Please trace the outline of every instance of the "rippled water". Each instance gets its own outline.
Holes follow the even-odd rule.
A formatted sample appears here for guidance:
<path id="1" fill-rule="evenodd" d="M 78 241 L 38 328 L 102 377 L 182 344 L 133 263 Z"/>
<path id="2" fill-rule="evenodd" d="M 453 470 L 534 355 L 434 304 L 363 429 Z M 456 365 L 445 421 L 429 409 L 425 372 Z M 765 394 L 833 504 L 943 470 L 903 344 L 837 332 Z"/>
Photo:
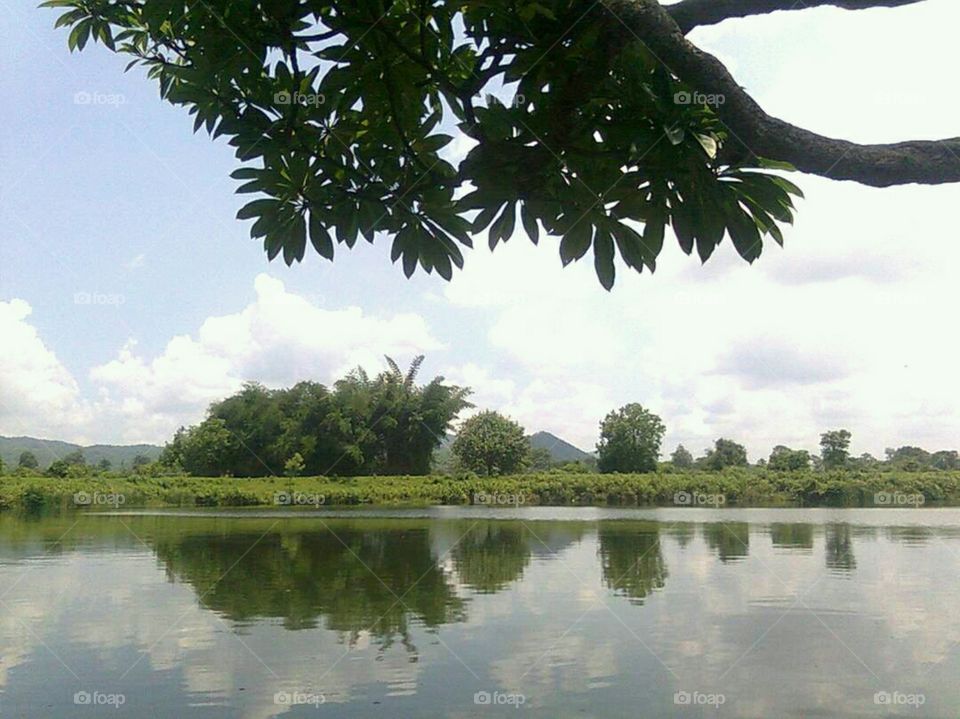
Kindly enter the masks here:
<path id="1" fill-rule="evenodd" d="M 957 717 L 960 706 L 960 510 L 654 510 L 437 508 L 428 510 L 83 514 L 36 518 L 0 514 L 0 716 L 7 717 L 650 717 Z"/>

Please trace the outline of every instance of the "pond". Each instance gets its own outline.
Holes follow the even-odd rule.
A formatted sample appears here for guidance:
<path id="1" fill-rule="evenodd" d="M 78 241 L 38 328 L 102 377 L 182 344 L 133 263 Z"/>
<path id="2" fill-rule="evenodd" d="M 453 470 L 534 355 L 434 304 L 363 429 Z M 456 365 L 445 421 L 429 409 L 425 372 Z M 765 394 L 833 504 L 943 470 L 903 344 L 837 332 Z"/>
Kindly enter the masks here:
<path id="1" fill-rule="evenodd" d="M 52 516 L 0 515 L 0 717 L 417 717 L 955 717 L 960 706 L 960 510 L 755 510 L 540 508 L 436 508 L 416 510 L 75 513 Z"/>

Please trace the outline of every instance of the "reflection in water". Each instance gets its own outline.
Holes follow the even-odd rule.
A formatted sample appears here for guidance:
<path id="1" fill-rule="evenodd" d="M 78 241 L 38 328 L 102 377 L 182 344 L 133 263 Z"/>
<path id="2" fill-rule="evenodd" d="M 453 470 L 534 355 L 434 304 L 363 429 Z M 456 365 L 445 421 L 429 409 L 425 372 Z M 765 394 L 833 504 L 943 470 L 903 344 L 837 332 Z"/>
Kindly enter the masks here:
<path id="1" fill-rule="evenodd" d="M 664 587 L 667 571 L 660 546 L 659 525 L 654 523 L 639 524 L 619 522 L 600 523 L 598 531 L 598 548 L 604 582 L 606 586 L 638 603 L 651 592 Z"/>
<path id="2" fill-rule="evenodd" d="M 681 547 L 685 547 L 696 537 L 696 529 L 694 524 L 690 523 L 680 523 L 667 528 L 666 533 L 673 537 Z"/>
<path id="3" fill-rule="evenodd" d="M 902 542 L 908 545 L 922 546 L 928 542 L 935 536 L 931 528 L 920 526 L 895 526 L 887 528 L 887 536 L 893 541 Z"/>
<path id="4" fill-rule="evenodd" d="M 775 547 L 790 549 L 813 550 L 813 525 L 797 523 L 773 523 L 770 527 L 771 540 Z"/>
<path id="5" fill-rule="evenodd" d="M 930 719 L 953 716 L 960 701 L 960 617 L 948 610 L 960 592 L 960 513 L 905 514 L 793 512 L 737 522 L 737 513 L 710 515 L 711 522 L 652 520 L 633 515 L 577 521 L 497 519 L 463 510 L 463 516 L 288 517 L 60 517 L 30 520 L 0 514 L 0 716 L 81 717 L 72 697 L 78 690 L 123 691 L 128 704 L 109 717 L 271 719 L 319 716 L 316 706 L 277 705 L 276 692 L 322 692 L 327 701 L 319 712 L 340 719 L 520 716 L 512 707 L 477 709 L 476 692 L 517 691 L 524 695 L 523 715 L 532 719 L 580 717 L 674 719 L 681 716 L 882 718 L 894 715 Z M 719 713 L 676 706 L 674 695 L 719 691 L 726 699 Z M 882 691 L 923 694 L 925 704 L 902 711 L 874 700 Z M 756 561 L 724 565 L 748 557 L 750 530 L 771 536 L 753 546 Z"/>
<path id="6" fill-rule="evenodd" d="M 269 617 L 281 618 L 288 629 L 313 628 L 322 614 L 328 629 L 346 632 L 353 643 L 361 632 L 369 631 L 386 646 L 398 636 L 408 644 L 410 617 L 430 627 L 464 619 L 464 601 L 456 595 L 452 580 L 438 565 L 430 549 L 428 529 L 367 529 L 338 525 L 335 533 L 326 529 L 293 533 L 271 532 L 264 535 L 242 532 L 169 536 L 156 540 L 155 551 L 170 575 L 190 584 L 206 606 L 240 622 Z"/>
<path id="7" fill-rule="evenodd" d="M 722 562 L 736 561 L 747 557 L 749 552 L 749 524 L 742 522 L 714 522 L 703 525 L 703 536 L 709 547 L 715 551 Z"/>
<path id="8" fill-rule="evenodd" d="M 856 563 L 850 525 L 833 523 L 825 526 L 825 560 L 827 568 L 842 574 L 851 574 L 856 568 Z"/>
<path id="9" fill-rule="evenodd" d="M 454 567 L 460 582 L 467 587 L 482 593 L 493 593 L 501 590 L 508 584 L 521 578 L 530 558 L 530 543 L 533 539 L 526 528 L 521 524 L 489 521 L 472 527 L 456 544 L 451 552 Z"/>

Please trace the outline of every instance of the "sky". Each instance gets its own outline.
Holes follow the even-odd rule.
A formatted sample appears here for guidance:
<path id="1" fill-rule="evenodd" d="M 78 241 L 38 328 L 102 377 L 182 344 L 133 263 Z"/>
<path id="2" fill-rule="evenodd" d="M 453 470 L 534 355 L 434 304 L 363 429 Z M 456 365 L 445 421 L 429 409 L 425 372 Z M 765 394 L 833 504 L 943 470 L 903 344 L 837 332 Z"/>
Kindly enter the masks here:
<path id="1" fill-rule="evenodd" d="M 960 188 L 906 186 L 881 190 L 797 174 L 790 177 L 807 193 L 783 249 L 769 242 L 756 264 L 742 262 L 727 239 L 705 266 L 668 240 L 655 275 L 620 272 L 612 293 L 599 287 L 589 258 L 562 269 L 554 238 L 533 246 L 520 231 L 492 254 L 481 237 L 452 282 L 419 273 L 410 281 L 389 261 L 389 240 L 338 253 L 335 264 L 313 255 L 292 268 L 268 260 L 236 212 L 245 203 L 228 174 L 238 166 L 227 143 L 194 133 L 187 112 L 160 102 L 155 85 L 100 45 L 70 55 L 53 11 L 18 2 L 0 16 L 0 115 L 5 129 L 0 145 L 0 435 L 27 435 L 88 443 L 165 442 L 177 427 L 201 421 L 208 405 L 252 379 L 277 388 L 308 379 L 328 384 L 357 364 L 377 372 L 386 353 L 405 366 L 416 354 L 427 354 L 421 377 L 441 376 L 473 388 L 475 405 L 504 412 L 532 431 L 548 430 L 587 450 L 594 449 L 602 416 L 627 402 L 639 402 L 661 416 L 666 424 L 665 454 L 681 442 L 697 455 L 720 436 L 741 441 L 754 461 L 779 444 L 816 450 L 820 432 L 845 426 L 853 433 L 852 452 L 882 455 L 886 446 L 919 445 L 931 450 L 960 447 L 960 388 L 956 313 L 960 231 L 955 220 Z M 864 143 L 956 137 L 960 100 L 951 70 L 960 56 L 954 33 L 960 17 L 956 0 L 930 0 L 903 8 L 852 12 L 822 8 L 733 21 L 695 31 L 690 38 L 719 57 L 768 112 L 815 131 Z"/>

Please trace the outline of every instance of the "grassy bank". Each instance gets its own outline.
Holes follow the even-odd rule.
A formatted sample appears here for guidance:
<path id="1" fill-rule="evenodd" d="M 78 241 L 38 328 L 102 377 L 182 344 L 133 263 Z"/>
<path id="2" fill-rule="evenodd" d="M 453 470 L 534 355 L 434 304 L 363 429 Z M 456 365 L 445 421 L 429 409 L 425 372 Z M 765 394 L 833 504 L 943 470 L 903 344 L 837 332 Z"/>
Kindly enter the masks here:
<path id="1" fill-rule="evenodd" d="M 715 503 L 742 506 L 798 505 L 805 506 L 914 506 L 920 503 L 960 503 L 960 472 L 814 472 L 780 473 L 753 469 L 718 472 L 653 473 L 643 475 L 548 473 L 486 478 L 421 477 L 295 478 L 258 478 L 252 479 L 173 477 L 83 478 L 0 477 L 0 508 L 66 508 L 89 502 L 89 506 L 160 507 L 215 507 L 299 505 L 402 505 L 469 504 L 588 505 L 638 506 L 675 505 L 675 497 L 701 505 Z"/>

